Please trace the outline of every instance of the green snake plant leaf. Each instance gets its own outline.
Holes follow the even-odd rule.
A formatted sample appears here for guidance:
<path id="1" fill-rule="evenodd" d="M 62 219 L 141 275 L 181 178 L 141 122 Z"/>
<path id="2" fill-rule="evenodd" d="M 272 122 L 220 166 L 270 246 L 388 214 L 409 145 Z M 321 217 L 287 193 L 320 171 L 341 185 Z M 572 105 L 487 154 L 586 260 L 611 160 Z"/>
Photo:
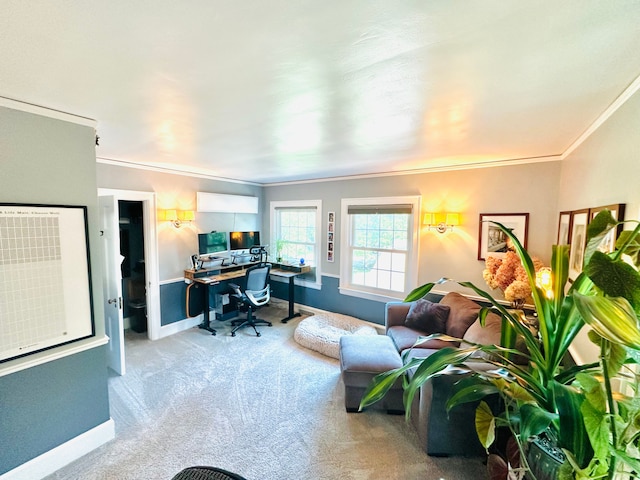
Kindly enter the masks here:
<path id="1" fill-rule="evenodd" d="M 601 336 L 612 342 L 621 344 L 636 350 L 640 349 L 640 330 L 635 312 L 628 301 L 621 297 L 612 298 L 606 297 L 585 295 L 575 292 L 574 296 L 577 308 L 586 323 Z"/>
<path id="2" fill-rule="evenodd" d="M 593 252 L 590 262 L 585 267 L 584 272 L 593 282 L 600 289 L 607 295 L 613 297 L 625 297 L 636 309 L 640 308 L 640 273 L 632 266 L 621 260 L 615 260 L 600 251 Z"/>
<path id="3" fill-rule="evenodd" d="M 593 451 L 584 424 L 581 408 L 584 399 L 584 395 L 574 388 L 554 382 L 550 385 L 552 386 L 559 417 L 559 423 L 558 442 L 560 447 L 568 450 L 573 453 L 578 464 L 583 468 L 587 465 L 593 455 Z"/>
<path id="4" fill-rule="evenodd" d="M 495 418 L 490 408 L 486 402 L 481 401 L 476 410 L 475 417 L 476 432 L 481 443 L 486 450 L 495 442 Z"/>
<path id="5" fill-rule="evenodd" d="M 465 403 L 474 402 L 482 399 L 489 395 L 498 393 L 498 390 L 495 385 L 476 376 L 472 376 L 463 379 L 455 385 L 454 389 L 455 393 L 447 400 L 446 408 L 448 412 L 457 405 Z"/>
<path id="6" fill-rule="evenodd" d="M 520 406 L 520 414 L 521 418 L 520 427 L 520 437 L 522 441 L 527 439 L 534 435 L 537 435 L 545 431 L 557 417 L 557 415 L 551 413 L 535 404 L 527 403 Z"/>
<path id="7" fill-rule="evenodd" d="M 416 393 L 421 386 L 432 377 L 442 373 L 448 366 L 460 364 L 467 360 L 477 349 L 473 348 L 464 349 L 460 348 L 445 347 L 425 358 L 414 358 L 410 363 L 412 367 L 417 367 L 410 380 L 404 390 L 403 397 L 404 405 L 411 406 Z M 406 417 L 409 418 L 411 408 L 406 408 Z"/>
<path id="8" fill-rule="evenodd" d="M 408 369 L 409 365 L 408 364 L 400 368 L 381 373 L 375 376 L 369 384 L 366 389 L 360 404 L 359 409 L 360 410 L 382 399 L 398 379 L 402 377 Z"/>
<path id="9" fill-rule="evenodd" d="M 552 288 L 553 292 L 554 312 L 559 312 L 564 298 L 565 287 L 568 280 L 569 270 L 569 245 L 554 245 L 552 248 L 552 256 L 551 265 L 553 280 Z"/>
<path id="10" fill-rule="evenodd" d="M 404 300 L 404 302 L 411 302 L 419 299 L 423 297 L 432 290 L 432 289 L 437 283 L 431 282 L 418 287 L 411 291 Z"/>

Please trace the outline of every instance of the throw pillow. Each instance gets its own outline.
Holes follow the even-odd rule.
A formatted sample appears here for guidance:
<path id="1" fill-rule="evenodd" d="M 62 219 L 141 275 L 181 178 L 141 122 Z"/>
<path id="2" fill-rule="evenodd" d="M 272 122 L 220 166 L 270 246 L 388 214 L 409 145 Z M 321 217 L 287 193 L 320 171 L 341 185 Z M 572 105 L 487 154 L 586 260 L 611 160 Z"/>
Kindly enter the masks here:
<path id="1" fill-rule="evenodd" d="M 408 327 L 419 330 L 428 335 L 435 333 L 445 333 L 446 329 L 446 323 L 450 310 L 448 306 L 438 304 L 425 299 L 420 299 L 412 303 L 404 323 Z"/>
<path id="2" fill-rule="evenodd" d="M 451 336 L 461 339 L 471 325 L 477 318 L 479 311 L 481 307 L 472 300 L 456 292 L 449 292 L 439 302 L 440 305 L 446 305 L 450 307 L 450 314 L 446 324 L 446 333 Z"/>

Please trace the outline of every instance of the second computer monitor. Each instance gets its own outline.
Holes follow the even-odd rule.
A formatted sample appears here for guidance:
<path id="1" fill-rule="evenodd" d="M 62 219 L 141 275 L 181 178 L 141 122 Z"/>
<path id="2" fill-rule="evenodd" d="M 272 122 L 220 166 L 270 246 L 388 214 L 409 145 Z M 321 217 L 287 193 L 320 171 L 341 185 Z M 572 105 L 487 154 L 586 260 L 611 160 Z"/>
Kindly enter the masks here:
<path id="1" fill-rule="evenodd" d="M 260 231 L 249 231 L 247 232 L 230 232 L 229 237 L 229 248 L 231 251 L 236 250 L 246 250 L 254 246 L 260 246 Z"/>

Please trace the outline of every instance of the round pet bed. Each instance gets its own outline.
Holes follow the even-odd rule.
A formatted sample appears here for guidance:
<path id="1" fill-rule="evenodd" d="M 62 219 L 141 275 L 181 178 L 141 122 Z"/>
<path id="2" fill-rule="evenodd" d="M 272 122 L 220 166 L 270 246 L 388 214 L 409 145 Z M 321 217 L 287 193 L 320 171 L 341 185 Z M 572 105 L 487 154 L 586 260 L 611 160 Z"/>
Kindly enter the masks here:
<path id="1" fill-rule="evenodd" d="M 294 332 L 294 338 L 297 343 L 305 347 L 330 357 L 339 359 L 339 345 L 340 337 L 344 335 L 378 335 L 377 329 L 356 318 L 345 315 L 334 313 L 329 314 L 317 314 L 304 319 L 299 323 Z"/>

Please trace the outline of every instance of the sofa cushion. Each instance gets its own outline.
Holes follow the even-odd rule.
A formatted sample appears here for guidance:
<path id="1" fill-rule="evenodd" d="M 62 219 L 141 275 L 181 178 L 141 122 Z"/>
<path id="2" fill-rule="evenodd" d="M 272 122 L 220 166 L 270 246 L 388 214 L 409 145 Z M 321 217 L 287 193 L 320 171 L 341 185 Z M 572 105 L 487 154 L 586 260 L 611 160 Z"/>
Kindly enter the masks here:
<path id="1" fill-rule="evenodd" d="M 500 316 L 490 312 L 485 319 L 485 323 L 484 328 L 481 324 L 479 319 L 475 320 L 473 324 L 468 328 L 463 337 L 463 340 L 484 345 L 499 345 L 500 341 L 501 333 L 502 320 Z"/>
<path id="2" fill-rule="evenodd" d="M 401 352 L 414 346 L 415 343 L 421 335 L 417 330 L 404 326 L 394 326 L 387 329 L 387 334 L 393 341 L 398 351 Z M 458 346 L 451 342 L 437 339 L 433 339 L 416 346 L 416 349 L 422 349 L 427 348 L 436 349 L 453 346 Z"/>
<path id="3" fill-rule="evenodd" d="M 446 333 L 451 336 L 461 339 L 472 324 L 477 318 L 479 310 L 481 309 L 480 305 L 456 292 L 450 292 L 445 295 L 439 303 L 450 307 L 450 312 L 446 324 Z"/>
<path id="4" fill-rule="evenodd" d="M 501 336 L 502 318 L 498 315 L 490 312 L 485 319 L 485 323 L 484 328 L 480 323 L 479 319 L 474 322 L 468 329 L 463 338 L 463 342 L 462 346 L 464 347 L 464 341 L 485 345 L 500 345 Z M 516 341 L 515 349 L 525 354 L 529 353 L 523 338 L 519 336 Z M 471 355 L 476 358 L 481 358 L 491 360 L 498 360 L 495 356 L 486 352 L 479 351 Z M 514 355 L 512 358 L 515 363 L 527 365 L 528 361 L 526 357 L 519 355 Z"/>
<path id="5" fill-rule="evenodd" d="M 411 303 L 410 308 L 405 320 L 405 326 L 416 329 L 421 331 L 428 335 L 435 333 L 445 333 L 446 329 L 446 322 L 450 312 L 450 307 L 446 305 L 437 304 L 423 298 Z"/>

